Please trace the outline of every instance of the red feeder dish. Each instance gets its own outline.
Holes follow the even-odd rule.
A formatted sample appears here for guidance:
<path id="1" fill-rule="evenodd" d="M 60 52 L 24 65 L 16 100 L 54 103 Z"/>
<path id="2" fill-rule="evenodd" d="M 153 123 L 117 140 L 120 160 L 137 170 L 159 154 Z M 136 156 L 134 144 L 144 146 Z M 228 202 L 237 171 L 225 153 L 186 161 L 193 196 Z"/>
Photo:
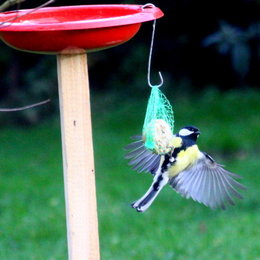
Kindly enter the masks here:
<path id="1" fill-rule="evenodd" d="M 144 6 L 136 5 L 92 5 L 46 8 L 34 10 L 21 10 L 10 12 L 0 13 L 0 38 L 10 46 L 20 50 L 39 53 L 57 54 L 58 70 L 62 141 L 63 165 L 65 193 L 68 248 L 69 260 L 75 260 L 86 259 L 99 260 L 99 246 L 94 163 L 91 120 L 90 101 L 87 62 L 87 52 L 108 48 L 124 43 L 135 35 L 143 22 L 154 20 L 163 16 L 162 11 L 150 3 Z"/>
<path id="2" fill-rule="evenodd" d="M 139 30 L 141 23 L 159 18 L 164 15 L 161 10 L 151 5 L 145 7 L 137 5 L 90 5 L 86 6 L 78 6 L 56 7 L 43 8 L 36 11 L 30 10 L 22 10 L 0 13 L 0 29 L 0 36 L 4 42 L 13 47 L 25 51 L 41 53 L 54 53 L 54 54 L 73 49 L 83 49 L 89 52 L 118 45 L 127 41 L 133 37 Z"/>

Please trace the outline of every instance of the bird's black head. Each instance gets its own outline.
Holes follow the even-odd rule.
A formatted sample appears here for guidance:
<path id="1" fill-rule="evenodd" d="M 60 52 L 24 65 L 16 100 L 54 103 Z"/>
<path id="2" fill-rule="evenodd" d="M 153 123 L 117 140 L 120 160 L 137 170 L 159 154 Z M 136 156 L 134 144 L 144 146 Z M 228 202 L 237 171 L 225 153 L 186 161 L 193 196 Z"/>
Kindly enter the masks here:
<path id="1" fill-rule="evenodd" d="M 187 127 L 183 127 L 179 132 L 178 135 L 183 138 L 192 140 L 196 142 L 197 138 L 199 137 L 200 133 L 199 129 L 193 126 L 185 126 Z"/>

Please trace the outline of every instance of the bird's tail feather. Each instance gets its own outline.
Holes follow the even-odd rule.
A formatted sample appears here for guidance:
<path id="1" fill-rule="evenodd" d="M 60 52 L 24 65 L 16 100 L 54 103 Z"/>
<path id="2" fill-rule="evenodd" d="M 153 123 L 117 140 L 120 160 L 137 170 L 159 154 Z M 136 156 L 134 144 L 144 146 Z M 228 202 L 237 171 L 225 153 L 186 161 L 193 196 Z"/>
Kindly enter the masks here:
<path id="1" fill-rule="evenodd" d="M 146 193 L 139 199 L 131 204 L 131 206 L 137 210 L 139 212 L 143 212 L 149 208 L 149 207 L 155 199 L 161 190 L 168 182 L 168 177 L 163 175 L 163 174 L 158 175 L 160 176 L 155 176 L 154 180 L 152 184 Z"/>

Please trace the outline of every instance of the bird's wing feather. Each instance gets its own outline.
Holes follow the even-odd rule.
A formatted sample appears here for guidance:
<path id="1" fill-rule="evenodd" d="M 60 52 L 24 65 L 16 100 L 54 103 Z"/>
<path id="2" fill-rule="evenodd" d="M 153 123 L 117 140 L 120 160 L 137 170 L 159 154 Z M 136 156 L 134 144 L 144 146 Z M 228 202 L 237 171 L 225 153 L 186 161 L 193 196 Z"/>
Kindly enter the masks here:
<path id="1" fill-rule="evenodd" d="M 225 209 L 229 205 L 234 205 L 234 198 L 243 199 L 238 190 L 245 189 L 245 187 L 233 178 L 240 178 L 240 176 L 224 169 L 223 166 L 215 162 L 209 155 L 205 153 L 201 153 L 199 160 L 194 164 L 176 176 L 172 178 L 169 182 L 172 187 L 179 193 L 186 198 L 190 198 L 212 208 L 220 208 Z"/>
<path id="2" fill-rule="evenodd" d="M 132 166 L 132 168 L 138 172 L 149 172 L 155 175 L 155 174 L 158 169 L 160 164 L 160 160 L 161 156 L 150 151 L 150 150 L 146 149 L 144 143 L 142 139 L 142 136 L 136 136 L 132 137 L 132 139 L 136 140 L 125 147 L 125 148 L 128 152 L 125 157 L 126 159 L 130 160 L 128 164 Z"/>

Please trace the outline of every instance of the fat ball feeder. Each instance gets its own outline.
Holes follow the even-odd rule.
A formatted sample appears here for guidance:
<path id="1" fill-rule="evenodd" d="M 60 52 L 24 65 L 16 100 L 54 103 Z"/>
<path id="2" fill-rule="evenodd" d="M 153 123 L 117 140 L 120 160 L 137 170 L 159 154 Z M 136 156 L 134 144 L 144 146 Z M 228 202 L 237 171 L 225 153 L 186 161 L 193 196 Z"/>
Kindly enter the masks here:
<path id="1" fill-rule="evenodd" d="M 131 39 L 138 31 L 142 22 L 154 20 L 163 16 L 162 10 L 150 4 L 142 6 L 138 5 L 91 5 L 43 8 L 35 10 L 22 10 L 0 13 L 0 38 L 8 45 L 22 51 L 46 54 L 57 54 L 58 80 L 61 122 L 64 179 L 65 192 L 66 213 L 69 260 L 99 259 L 99 247 L 95 179 L 91 120 L 90 99 L 87 60 L 87 52 L 97 51 L 119 45 Z"/>

